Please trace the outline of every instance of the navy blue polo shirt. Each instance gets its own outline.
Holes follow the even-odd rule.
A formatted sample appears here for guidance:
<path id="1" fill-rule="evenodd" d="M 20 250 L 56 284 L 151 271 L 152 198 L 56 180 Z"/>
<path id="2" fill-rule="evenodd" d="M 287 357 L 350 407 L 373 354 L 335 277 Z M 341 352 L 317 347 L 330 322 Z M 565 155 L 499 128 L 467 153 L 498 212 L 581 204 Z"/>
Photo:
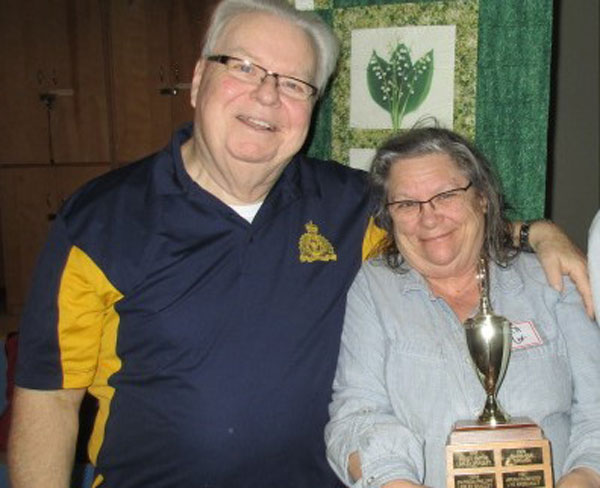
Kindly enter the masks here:
<path id="1" fill-rule="evenodd" d="M 288 165 L 251 224 L 191 180 L 183 166 L 179 146 L 191 136 L 191 126 L 175 134 L 170 145 L 162 152 L 93 180 L 74 195 L 60 212 L 41 258 L 22 323 L 17 385 L 35 389 L 85 388 L 100 401 L 89 449 L 99 487 L 328 487 L 339 486 L 325 459 L 323 436 L 342 327 L 346 292 L 361 263 L 361 248 L 369 217 L 364 174 L 339 164 L 298 156 Z"/>

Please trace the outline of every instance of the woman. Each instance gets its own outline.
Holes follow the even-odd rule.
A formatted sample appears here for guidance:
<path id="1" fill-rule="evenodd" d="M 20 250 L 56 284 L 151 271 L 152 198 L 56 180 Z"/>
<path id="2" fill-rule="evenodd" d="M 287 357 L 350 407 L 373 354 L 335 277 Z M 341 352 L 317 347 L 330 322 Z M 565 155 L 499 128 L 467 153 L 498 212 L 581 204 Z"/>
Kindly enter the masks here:
<path id="1" fill-rule="evenodd" d="M 466 140 L 443 128 L 416 129 L 388 141 L 378 150 L 370 174 L 378 207 L 376 221 L 388 234 L 382 255 L 365 263 L 350 290 L 326 438 L 329 460 L 338 476 L 350 486 L 395 488 L 420 486 L 445 487 L 445 442 L 455 420 L 477 418 L 486 397 L 472 367 L 461 323 L 478 310 L 479 284 L 475 274 L 480 255 L 490 258 L 491 301 L 495 312 L 508 318 L 521 332 L 519 348 L 514 347 L 498 400 L 510 415 L 530 417 L 541 426 L 552 445 L 554 472 L 559 487 L 600 487 L 600 329 L 591 323 L 571 282 L 561 294 L 549 286 L 535 257 L 512 250 L 500 190 L 485 159 Z"/>

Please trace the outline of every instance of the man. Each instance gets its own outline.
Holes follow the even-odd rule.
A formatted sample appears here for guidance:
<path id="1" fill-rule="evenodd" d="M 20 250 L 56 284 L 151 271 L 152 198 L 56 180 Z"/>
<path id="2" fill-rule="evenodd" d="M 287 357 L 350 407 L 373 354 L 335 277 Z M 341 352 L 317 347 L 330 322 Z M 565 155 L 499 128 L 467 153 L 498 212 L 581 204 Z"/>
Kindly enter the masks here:
<path id="1" fill-rule="evenodd" d="M 67 487 L 77 432 L 77 410 L 86 388 L 100 403 L 88 451 L 96 468 L 94 487 L 338 487 L 326 461 L 322 435 L 339 344 L 346 292 L 361 262 L 361 245 L 368 221 L 368 207 L 363 174 L 350 168 L 297 155 L 307 135 L 313 107 L 335 65 L 338 44 L 325 24 L 276 0 L 225 0 L 215 12 L 202 56 L 195 69 L 191 93 L 195 114 L 194 125 L 175 134 L 169 147 L 157 154 L 92 182 L 73 196 L 59 214 L 46 246 L 22 324 L 20 360 L 9 454 L 10 472 L 14 488 Z M 558 249 L 571 246 L 565 237 L 554 233 Z M 540 224 L 534 231 L 541 235 L 552 226 Z"/>

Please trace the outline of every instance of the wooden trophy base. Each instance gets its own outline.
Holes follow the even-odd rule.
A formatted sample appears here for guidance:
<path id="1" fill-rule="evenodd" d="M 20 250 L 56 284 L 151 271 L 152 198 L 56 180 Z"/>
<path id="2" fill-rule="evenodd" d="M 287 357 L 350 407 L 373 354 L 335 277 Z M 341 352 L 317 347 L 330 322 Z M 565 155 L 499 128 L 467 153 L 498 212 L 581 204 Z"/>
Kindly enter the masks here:
<path id="1" fill-rule="evenodd" d="M 447 488 L 553 488 L 553 482 L 550 443 L 544 437 L 540 427 L 527 418 L 517 417 L 507 424 L 500 424 L 494 427 L 478 424 L 474 421 L 458 421 L 449 437 L 446 448 L 447 476 Z"/>

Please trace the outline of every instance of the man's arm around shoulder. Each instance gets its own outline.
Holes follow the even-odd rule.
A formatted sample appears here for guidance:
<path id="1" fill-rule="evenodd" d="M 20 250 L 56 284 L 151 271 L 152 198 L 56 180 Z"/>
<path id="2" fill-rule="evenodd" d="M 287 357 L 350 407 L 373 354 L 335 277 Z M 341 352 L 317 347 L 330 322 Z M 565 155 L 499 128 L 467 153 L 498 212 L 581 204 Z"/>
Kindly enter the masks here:
<path id="1" fill-rule="evenodd" d="M 85 389 L 72 389 L 44 391 L 16 387 L 13 400 L 13 409 L 11 426 L 8 443 L 8 468 L 12 488 L 33 488 L 44 487 L 69 488 L 79 424 L 78 415 L 81 402 L 85 393 Z"/>

